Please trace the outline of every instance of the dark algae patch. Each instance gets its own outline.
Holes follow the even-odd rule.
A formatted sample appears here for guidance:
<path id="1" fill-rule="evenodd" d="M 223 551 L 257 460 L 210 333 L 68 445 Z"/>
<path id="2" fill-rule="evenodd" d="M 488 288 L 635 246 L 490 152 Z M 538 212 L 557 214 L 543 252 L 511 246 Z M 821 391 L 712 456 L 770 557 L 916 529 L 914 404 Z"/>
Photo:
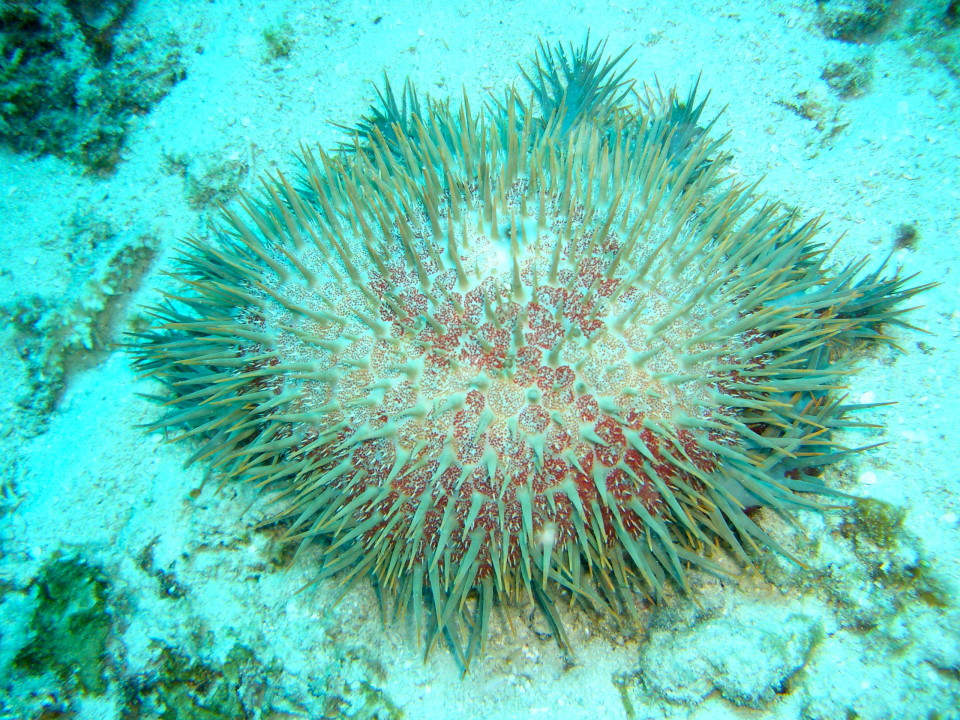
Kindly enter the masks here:
<path id="1" fill-rule="evenodd" d="M 41 676 L 49 673 L 58 677 L 63 683 L 74 686 L 89 694 L 100 695 L 107 691 L 107 644 L 112 630 L 112 619 L 107 603 L 108 581 L 101 568 L 80 559 L 52 560 L 33 583 L 40 599 L 30 623 L 34 638 L 15 656 L 14 667 L 30 675 Z"/>

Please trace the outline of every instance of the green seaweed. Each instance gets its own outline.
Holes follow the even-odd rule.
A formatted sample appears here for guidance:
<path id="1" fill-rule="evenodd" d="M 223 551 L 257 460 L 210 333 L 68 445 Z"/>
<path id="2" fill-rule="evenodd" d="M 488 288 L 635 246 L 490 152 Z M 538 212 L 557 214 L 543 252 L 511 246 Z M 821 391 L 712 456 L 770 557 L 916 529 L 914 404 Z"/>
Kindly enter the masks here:
<path id="1" fill-rule="evenodd" d="M 851 61 L 833 62 L 827 63 L 820 76 L 841 99 L 848 99 L 861 96 L 866 93 L 872 80 L 872 68 L 873 64 L 872 57 L 866 56 Z"/>
<path id="2" fill-rule="evenodd" d="M 818 0 L 817 4 L 819 12 L 817 22 L 822 31 L 828 38 L 848 42 L 860 42 L 882 29 L 889 19 L 892 4 L 890 0 Z"/>
<path id="3" fill-rule="evenodd" d="M 274 705 L 274 694 L 282 669 L 277 662 L 263 664 L 249 647 L 238 644 L 233 646 L 222 662 L 203 661 L 190 652 L 160 644 L 158 660 L 150 671 L 128 678 L 124 689 L 125 701 L 121 716 L 122 720 L 144 720 L 158 718 L 162 720 L 251 720 L 255 718 L 286 717 Z M 291 707 L 290 701 L 284 701 L 285 706 Z M 307 716 L 305 712 L 296 716 Z"/>
<path id="4" fill-rule="evenodd" d="M 268 62 L 279 60 L 288 57 L 296 43 L 294 35 L 294 29 L 289 22 L 283 21 L 277 24 L 269 26 L 262 31 L 262 35 L 266 50 L 265 57 Z"/>
<path id="5" fill-rule="evenodd" d="M 344 648 L 339 654 L 341 660 L 333 667 L 325 683 L 324 716 L 330 720 L 403 720 L 405 716 L 403 708 L 397 705 L 376 683 L 382 683 L 386 678 L 386 670 L 378 661 L 370 657 L 369 652 L 360 648 Z"/>
<path id="6" fill-rule="evenodd" d="M 175 574 L 164 569 L 156 566 L 154 555 L 154 549 L 160 538 L 156 537 L 142 551 L 137 559 L 137 563 L 141 570 L 157 579 L 159 586 L 158 595 L 163 598 L 178 600 L 186 596 L 187 590 L 177 579 Z"/>
<path id="7" fill-rule="evenodd" d="M 186 75 L 176 37 L 152 38 L 146 28 L 127 28 L 131 0 L 95 3 L 66 2 L 62 0 L 6 0 L 0 3 L 0 140 L 16 151 L 34 154 L 52 154 L 83 165 L 95 173 L 110 173 L 121 158 L 121 151 L 131 119 L 165 96 L 171 87 Z"/>
<path id="8" fill-rule="evenodd" d="M 112 632 L 112 621 L 108 606 L 109 583 L 101 567 L 77 558 L 55 559 L 47 564 L 33 583 L 40 599 L 30 623 L 34 638 L 15 656 L 14 667 L 30 675 L 39 676 L 51 673 L 67 684 L 76 686 L 86 693 L 99 696 L 106 692 L 108 663 L 107 644 Z"/>
<path id="9" fill-rule="evenodd" d="M 858 536 L 864 536 L 868 538 L 879 548 L 888 549 L 896 542 L 902 530 L 903 521 L 905 514 L 904 510 L 884 501 L 870 498 L 859 498 L 853 502 L 850 508 L 848 522 L 840 531 L 855 531 Z"/>

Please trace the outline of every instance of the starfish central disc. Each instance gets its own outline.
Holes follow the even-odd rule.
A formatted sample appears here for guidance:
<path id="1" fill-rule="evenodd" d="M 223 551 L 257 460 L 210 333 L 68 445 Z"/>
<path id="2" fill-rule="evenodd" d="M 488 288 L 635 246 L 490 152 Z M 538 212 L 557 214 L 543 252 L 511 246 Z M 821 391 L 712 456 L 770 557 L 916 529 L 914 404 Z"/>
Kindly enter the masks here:
<path id="1" fill-rule="evenodd" d="M 270 303 L 246 318 L 255 333 L 273 333 L 269 358 L 252 359 L 246 373 L 272 367 L 273 390 L 288 405 L 286 416 L 322 412 L 316 426 L 302 425 L 290 453 L 310 462 L 310 472 L 328 468 L 322 492 L 336 491 L 342 503 L 324 513 L 314 527 L 343 526 L 347 508 L 354 539 L 368 547 L 400 547 L 383 570 L 388 578 L 426 565 L 449 573 L 466 566 L 471 584 L 537 554 L 550 559 L 581 533 L 598 533 L 598 547 L 621 535 L 632 542 L 644 535 L 664 504 L 701 487 L 698 475 L 712 471 L 715 459 L 677 419 L 699 417 L 720 380 L 706 363 L 721 353 L 706 340 L 708 313 L 702 302 L 678 311 L 673 301 L 697 276 L 692 272 L 649 285 L 637 280 L 649 253 L 635 252 L 628 230 L 635 208 L 611 208 L 599 219 L 543 190 L 533 193 L 541 203 L 540 217 L 522 212 L 530 187 L 518 182 L 503 197 L 512 221 L 483 233 L 466 229 L 485 226 L 481 199 L 473 198 L 456 210 L 448 202 L 437 208 L 438 222 L 451 226 L 445 256 L 436 253 L 429 220 L 391 226 L 378 240 L 395 251 L 364 268 L 362 283 L 346 277 L 295 296 L 298 306 Z M 265 299 L 292 291 L 279 280 L 261 292 Z M 419 255 L 416 262 L 402 260 L 404 232 Z M 304 368 L 302 373 L 276 375 L 276 365 Z M 452 215 L 460 214 L 460 230 L 452 230 Z"/>

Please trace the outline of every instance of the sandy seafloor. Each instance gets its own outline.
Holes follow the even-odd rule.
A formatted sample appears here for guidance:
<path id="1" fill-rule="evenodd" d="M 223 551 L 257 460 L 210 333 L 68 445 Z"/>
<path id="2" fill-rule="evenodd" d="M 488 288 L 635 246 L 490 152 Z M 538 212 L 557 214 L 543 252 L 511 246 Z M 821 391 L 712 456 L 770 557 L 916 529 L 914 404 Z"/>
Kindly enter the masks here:
<path id="1" fill-rule="evenodd" d="M 767 513 L 760 521 L 771 534 L 805 560 L 806 569 L 768 552 L 753 571 L 721 558 L 736 575 L 725 581 L 692 571 L 693 596 L 674 595 L 644 612 L 644 626 L 632 632 L 575 612 L 564 615 L 576 656 L 565 657 L 542 620 L 523 610 L 510 627 L 496 616 L 486 655 L 465 678 L 442 647 L 426 659 L 407 623 L 384 625 L 372 586 L 361 581 L 342 598 L 335 581 L 295 594 L 310 578 L 317 557 L 310 552 L 291 565 L 275 531 L 253 529 L 270 512 L 248 486 L 202 484 L 203 464 L 184 468 L 190 445 L 169 445 L 137 428 L 159 416 L 157 406 L 136 395 L 157 389 L 134 375 L 122 350 L 79 352 L 68 358 L 65 390 L 49 416 L 38 420 L 21 407 L 28 380 L 10 327 L 3 334 L 0 554 L 0 705 L 3 717 L 500 718 L 960 718 L 960 464 L 957 345 L 960 334 L 960 83 L 920 34 L 888 33 L 856 45 L 824 37 L 814 2 L 502 2 L 181 2 L 140 0 L 128 21 L 180 36 L 188 74 L 133 124 L 114 175 L 98 178 L 61 159 L 0 153 L 0 290 L 7 305 L 34 294 L 63 299 L 62 318 L 82 317 L 85 304 L 110 302 L 110 312 L 95 314 L 94 331 L 116 341 L 154 291 L 179 237 L 204 233 L 214 209 L 190 207 L 190 181 L 233 168 L 241 188 L 254 189 L 258 175 L 276 168 L 292 171 L 298 142 L 333 145 L 339 134 L 327 121 L 353 123 L 375 98 L 371 87 L 385 69 L 397 83 L 408 75 L 423 93 L 458 98 L 462 85 L 477 104 L 487 92 L 521 80 L 516 66 L 533 52 L 538 35 L 549 43 L 607 37 L 615 53 L 626 47 L 637 79 L 686 89 L 697 75 L 710 94 L 708 116 L 725 107 L 717 130 L 727 132 L 737 174 L 810 217 L 825 212 L 838 261 L 869 254 L 877 261 L 891 251 L 897 226 L 910 223 L 920 232 L 913 248 L 896 250 L 893 261 L 937 286 L 910 317 L 931 334 L 893 330 L 905 353 L 883 348 L 865 357 L 848 390 L 853 400 L 890 403 L 867 416 L 887 429 L 850 432 L 849 445 L 888 444 L 827 469 L 831 485 L 882 500 L 895 521 L 878 528 L 869 514 L 800 512 L 796 528 Z M 64 644 L 63 633 L 40 615 L 52 568 L 75 560 L 95 568 L 107 638 L 82 690 L 83 667 L 24 668 L 23 648 Z M 147 270 L 98 293 L 89 287 L 103 268 L 70 266 L 79 215 L 103 224 L 112 248 L 155 242 L 157 254 Z M 826 64 L 867 57 L 871 82 L 861 96 L 841 99 L 820 76 Z M 287 21 L 295 41 L 287 57 L 267 60 L 263 29 Z"/>

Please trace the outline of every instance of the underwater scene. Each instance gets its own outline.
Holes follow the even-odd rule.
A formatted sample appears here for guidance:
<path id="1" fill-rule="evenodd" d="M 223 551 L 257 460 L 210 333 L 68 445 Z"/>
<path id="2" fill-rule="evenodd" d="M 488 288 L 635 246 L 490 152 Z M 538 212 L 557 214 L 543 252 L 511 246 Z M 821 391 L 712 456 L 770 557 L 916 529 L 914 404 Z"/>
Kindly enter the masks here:
<path id="1" fill-rule="evenodd" d="M 0 719 L 410 720 L 424 718 L 947 720 L 960 717 L 960 445 L 957 437 L 960 354 L 960 3 L 956 0 L 788 0 L 773 2 L 471 2 L 0 0 L 0 335 L 5 393 L 0 394 Z"/>

